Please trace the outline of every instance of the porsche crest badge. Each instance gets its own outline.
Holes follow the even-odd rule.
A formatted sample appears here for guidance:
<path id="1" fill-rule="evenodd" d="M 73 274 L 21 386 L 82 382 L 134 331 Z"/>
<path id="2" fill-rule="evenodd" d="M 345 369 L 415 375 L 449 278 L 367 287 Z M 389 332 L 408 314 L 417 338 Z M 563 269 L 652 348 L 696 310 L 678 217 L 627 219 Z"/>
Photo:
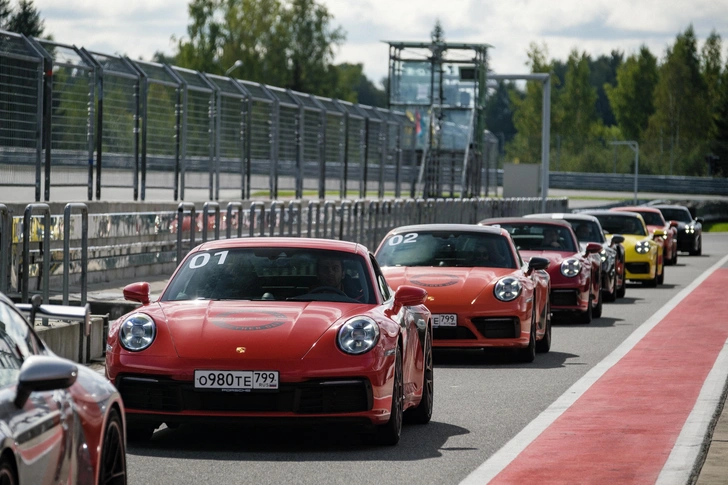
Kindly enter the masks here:
<path id="1" fill-rule="evenodd" d="M 242 354 L 246 352 L 246 348 L 244 347 L 237 347 L 236 350 L 237 353 Z"/>

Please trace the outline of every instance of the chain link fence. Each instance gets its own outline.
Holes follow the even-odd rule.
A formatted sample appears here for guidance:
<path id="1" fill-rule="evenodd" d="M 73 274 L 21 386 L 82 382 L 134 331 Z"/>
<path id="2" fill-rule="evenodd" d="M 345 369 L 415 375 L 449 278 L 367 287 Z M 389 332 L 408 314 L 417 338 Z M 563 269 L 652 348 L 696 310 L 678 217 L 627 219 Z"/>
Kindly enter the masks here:
<path id="1" fill-rule="evenodd" d="M 185 200 L 185 190 L 196 189 L 209 192 L 209 200 L 220 200 L 220 190 L 239 190 L 241 199 L 266 196 L 273 200 L 282 195 L 300 198 L 315 195 L 322 199 L 332 192 L 341 198 L 408 194 L 414 179 L 416 161 L 414 139 L 404 134 L 413 132 L 413 123 L 402 113 L 328 99 L 243 80 L 206 74 L 179 67 L 100 53 L 47 40 L 37 40 L 0 30 L 0 186 L 35 187 L 35 201 L 51 200 L 52 187 L 84 187 L 87 200 L 103 200 L 105 188 L 123 189 L 129 200 L 146 200 L 148 188 L 161 190 L 170 200 Z"/>

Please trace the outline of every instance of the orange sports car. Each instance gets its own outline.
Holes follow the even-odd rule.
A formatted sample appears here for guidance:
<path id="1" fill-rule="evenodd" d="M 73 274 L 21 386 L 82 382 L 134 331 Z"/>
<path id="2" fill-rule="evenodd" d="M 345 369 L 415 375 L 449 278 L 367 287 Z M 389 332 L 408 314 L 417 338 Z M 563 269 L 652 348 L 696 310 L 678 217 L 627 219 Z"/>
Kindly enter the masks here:
<path id="1" fill-rule="evenodd" d="M 133 283 L 123 291 L 127 300 L 140 302 L 143 306 L 111 323 L 108 335 L 106 361 L 107 376 L 118 388 L 126 407 L 128 439 L 147 440 L 162 422 L 172 427 L 184 422 L 201 421 L 234 422 L 267 419 L 279 423 L 332 421 L 359 424 L 366 428 L 364 436 L 379 444 L 392 445 L 398 442 L 404 417 L 421 424 L 430 421 L 433 407 L 433 373 L 431 316 L 424 304 L 428 293 L 422 289 L 405 285 L 392 293 L 373 256 L 361 245 L 342 241 L 296 238 L 240 238 L 206 243 L 194 248 L 179 265 L 158 301 L 150 301 L 148 283 Z"/>
<path id="2" fill-rule="evenodd" d="M 426 305 L 433 314 L 433 346 L 443 348 L 480 348 L 503 347 L 514 349 L 519 360 L 529 362 L 534 361 L 536 352 L 548 352 L 551 345 L 551 314 L 549 300 L 549 276 L 544 270 L 549 265 L 546 258 L 533 258 L 527 265 L 522 261 L 508 233 L 501 229 L 461 224 L 408 225 L 394 229 L 384 238 L 376 252 L 376 257 L 390 286 L 398 289 L 410 284 L 426 289 L 428 294 Z"/>

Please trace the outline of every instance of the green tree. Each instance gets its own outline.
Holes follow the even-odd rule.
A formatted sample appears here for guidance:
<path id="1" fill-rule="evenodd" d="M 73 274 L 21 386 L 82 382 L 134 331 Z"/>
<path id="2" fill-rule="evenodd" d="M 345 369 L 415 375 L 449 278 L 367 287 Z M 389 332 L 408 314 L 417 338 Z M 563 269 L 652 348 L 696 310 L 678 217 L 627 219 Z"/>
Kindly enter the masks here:
<path id="1" fill-rule="evenodd" d="M 188 38 L 178 40 L 175 61 L 178 65 L 211 73 L 222 74 L 239 59 L 243 65 L 234 72 L 235 77 L 316 94 L 327 95 L 335 91 L 338 75 L 332 64 L 334 47 L 344 41 L 344 31 L 331 26 L 332 18 L 326 7 L 312 0 L 192 0 L 189 5 L 190 22 L 188 26 Z"/>
<path id="2" fill-rule="evenodd" d="M 707 87 L 700 70 L 700 60 L 697 49 L 697 41 L 692 25 L 683 33 L 678 35 L 675 44 L 667 49 L 665 62 L 660 68 L 660 78 L 655 90 L 655 112 L 649 120 L 648 137 L 657 144 L 654 148 L 659 151 L 660 156 L 653 159 L 653 163 L 645 168 L 659 174 L 671 174 L 700 175 L 705 172 L 704 155 L 707 149 L 705 145 L 707 138 L 713 129 L 710 111 L 707 101 Z"/>
<path id="3" fill-rule="evenodd" d="M 41 37 L 44 31 L 44 23 L 40 16 L 40 12 L 34 6 L 32 0 L 20 0 L 16 11 L 10 17 L 5 28 L 10 31 L 22 34 L 29 37 Z"/>
<path id="4" fill-rule="evenodd" d="M 607 126 L 613 126 L 617 124 L 616 119 L 605 90 L 605 85 L 614 86 L 617 84 L 617 71 L 624 61 L 624 56 L 622 52 L 613 50 L 609 56 L 603 55 L 590 62 L 590 83 L 596 90 L 597 97 L 596 106 L 597 117 Z"/>
<path id="5" fill-rule="evenodd" d="M 590 77 L 590 58 L 585 52 L 581 54 L 574 49 L 570 54 L 568 61 L 564 84 L 558 95 L 561 114 L 559 122 L 555 127 L 556 132 L 564 135 L 568 133 L 569 144 L 578 152 L 582 150 L 587 143 L 597 121 L 596 104 L 597 98 L 596 89 L 592 87 L 589 81 Z"/>
<path id="6" fill-rule="evenodd" d="M 722 65 L 721 56 L 722 44 L 720 35 L 713 30 L 705 42 L 701 51 L 701 74 L 706 83 L 707 95 L 707 103 L 711 110 L 711 114 L 713 122 L 711 137 L 715 135 L 715 123 L 717 119 L 720 102 L 721 69 Z"/>
<path id="7" fill-rule="evenodd" d="M 647 47 L 643 45 L 640 49 L 639 54 L 630 56 L 617 70 L 617 86 L 605 85 L 604 88 L 620 130 L 626 139 L 637 141 L 641 140 L 643 131 L 647 128 L 649 118 L 654 112 L 654 91 L 658 81 L 658 72 L 657 59 L 651 53 Z"/>
<path id="8" fill-rule="evenodd" d="M 510 158 L 525 163 L 538 163 L 541 159 L 541 138 L 543 86 L 541 82 L 532 82 L 526 82 L 526 92 L 522 95 L 511 93 L 511 99 L 514 109 L 513 121 L 517 134 L 507 148 L 507 153 Z M 548 61 L 548 50 L 546 44 L 540 45 L 532 43 L 527 53 L 528 58 L 527 65 L 532 73 L 551 73 L 553 68 L 553 62 Z M 555 94 L 558 81 L 552 76 L 551 116 L 552 127 L 557 126 L 561 116 L 559 107 L 554 102 L 557 98 Z"/>
<path id="9" fill-rule="evenodd" d="M 516 134 L 514 123 L 513 103 L 512 96 L 519 96 L 515 83 L 511 82 L 499 81 L 494 91 L 487 94 L 485 109 L 486 128 L 497 136 L 502 136 L 505 142 L 510 142 Z"/>
<path id="10" fill-rule="evenodd" d="M 436 21 L 432 31 L 431 32 L 431 40 L 433 44 L 441 44 L 445 42 L 445 34 L 441 22 L 438 17 Z"/>
<path id="11" fill-rule="evenodd" d="M 0 0 L 0 29 L 7 29 L 7 24 L 12 14 L 12 10 L 10 4 L 10 0 Z"/>

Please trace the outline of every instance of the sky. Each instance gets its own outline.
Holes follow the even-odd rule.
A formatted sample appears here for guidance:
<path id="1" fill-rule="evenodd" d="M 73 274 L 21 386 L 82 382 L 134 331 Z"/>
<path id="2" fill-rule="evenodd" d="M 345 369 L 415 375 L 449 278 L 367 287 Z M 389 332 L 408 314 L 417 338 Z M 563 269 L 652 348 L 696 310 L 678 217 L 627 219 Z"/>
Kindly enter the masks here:
<path id="1" fill-rule="evenodd" d="M 443 27 L 446 42 L 489 43 L 489 66 L 496 74 L 527 74 L 527 51 L 532 43 L 546 46 L 550 59 L 567 60 L 571 51 L 585 52 L 594 58 L 617 49 L 627 56 L 637 53 L 641 45 L 646 45 L 660 60 L 679 34 L 692 24 L 700 44 L 714 30 L 722 37 L 724 60 L 728 49 L 728 0 L 508 0 L 504 1 L 480 0 L 319 0 L 333 15 L 333 25 L 342 27 L 347 37 L 345 43 L 336 50 L 335 62 L 363 63 L 365 75 L 376 83 L 386 76 L 388 63 L 388 46 L 383 41 L 427 42 L 437 19 Z M 45 22 L 46 33 L 52 34 L 55 41 L 106 54 L 125 54 L 132 58 L 149 60 L 155 52 L 174 53 L 176 44 L 172 39 L 186 36 L 188 23 L 187 0 L 33 0 Z"/>

